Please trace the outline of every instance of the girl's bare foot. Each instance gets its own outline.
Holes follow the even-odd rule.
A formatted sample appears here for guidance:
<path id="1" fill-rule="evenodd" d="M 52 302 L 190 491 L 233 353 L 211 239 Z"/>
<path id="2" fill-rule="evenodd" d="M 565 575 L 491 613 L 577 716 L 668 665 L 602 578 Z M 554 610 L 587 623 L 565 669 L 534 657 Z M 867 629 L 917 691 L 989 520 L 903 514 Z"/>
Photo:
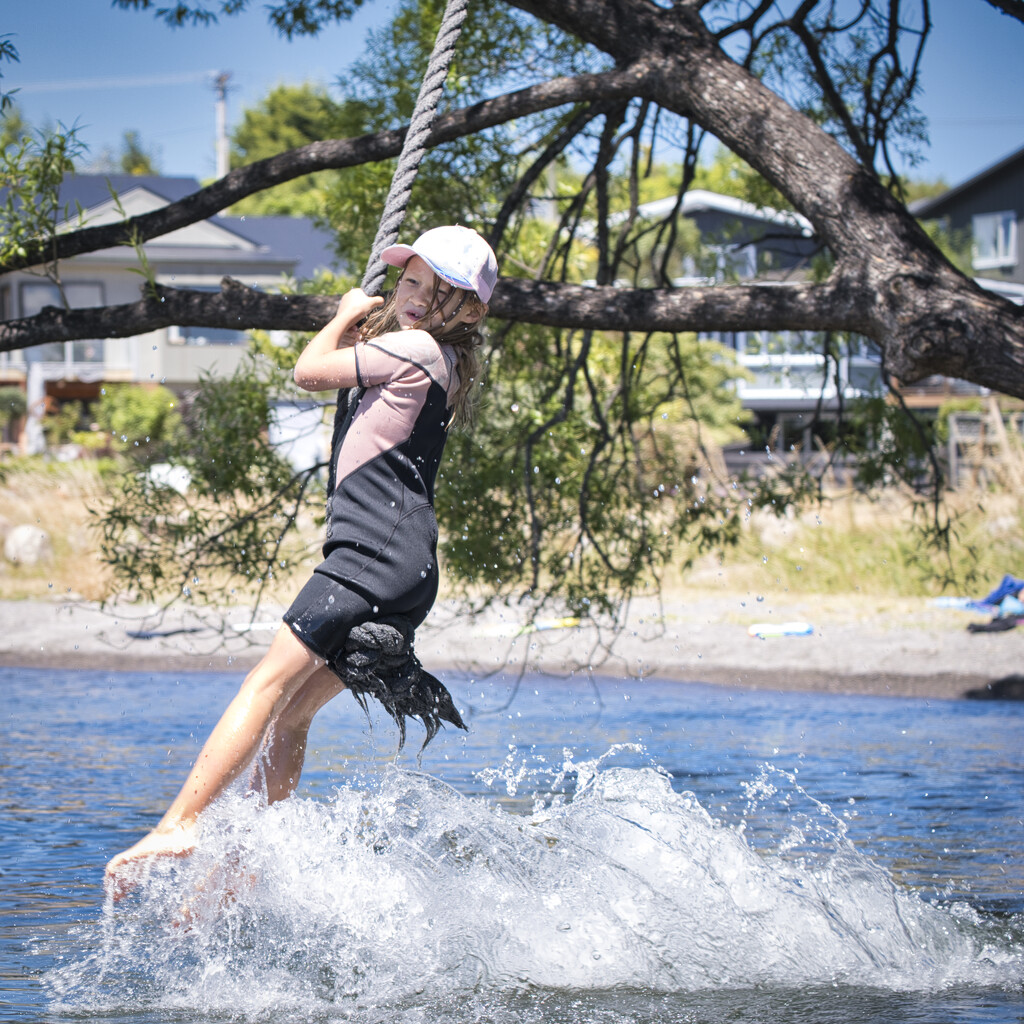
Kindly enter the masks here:
<path id="1" fill-rule="evenodd" d="M 107 865 L 105 875 L 105 888 L 115 902 L 121 900 L 140 884 L 144 877 L 147 864 L 153 857 L 185 857 L 193 850 L 196 841 L 194 826 L 179 826 L 167 831 L 154 830 L 126 850 L 113 857 Z"/>
<path id="2" fill-rule="evenodd" d="M 179 908 L 177 918 L 173 921 L 173 926 L 186 932 L 206 921 L 213 921 L 243 895 L 256 887 L 258 879 L 255 873 L 243 866 L 235 854 L 210 871 Z"/>

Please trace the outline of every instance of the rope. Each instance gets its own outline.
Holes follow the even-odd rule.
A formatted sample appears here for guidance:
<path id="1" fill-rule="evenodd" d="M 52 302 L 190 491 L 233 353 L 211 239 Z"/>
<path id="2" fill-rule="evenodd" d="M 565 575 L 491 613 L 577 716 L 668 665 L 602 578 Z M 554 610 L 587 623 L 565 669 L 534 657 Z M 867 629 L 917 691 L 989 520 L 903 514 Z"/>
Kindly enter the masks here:
<path id="1" fill-rule="evenodd" d="M 366 711 L 366 697 L 377 698 L 399 726 L 401 748 L 406 736 L 405 718 L 420 718 L 426 730 L 425 748 L 445 720 L 462 729 L 466 728 L 444 684 L 423 669 L 413 651 L 414 630 L 410 622 L 400 615 L 358 626 L 349 633 L 344 654 L 331 666 Z M 388 269 L 379 257 L 384 248 L 396 242 L 419 167 L 426 150 L 426 145 L 460 31 L 467 13 L 468 0 L 449 0 L 410 121 L 363 278 L 362 289 L 371 296 L 379 293 Z M 333 492 L 337 446 L 353 407 L 347 390 L 340 390 L 332 442 L 328 494 Z"/>
<path id="2" fill-rule="evenodd" d="M 468 0 L 449 0 L 442 21 L 413 112 L 363 279 L 362 288 L 367 294 L 377 295 L 386 276 L 387 268 L 379 258 L 383 249 L 396 242 L 408 204 L 414 180 L 426 149 L 426 145 L 458 37 L 468 9 Z"/>

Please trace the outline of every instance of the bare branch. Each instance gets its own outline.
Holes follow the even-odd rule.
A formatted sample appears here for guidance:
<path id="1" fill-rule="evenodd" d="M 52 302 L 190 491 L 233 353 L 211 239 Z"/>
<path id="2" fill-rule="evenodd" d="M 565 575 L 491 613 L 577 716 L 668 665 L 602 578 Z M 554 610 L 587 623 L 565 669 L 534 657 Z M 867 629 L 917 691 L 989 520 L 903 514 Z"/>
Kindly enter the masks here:
<path id="1" fill-rule="evenodd" d="M 1024 0 L 987 0 L 988 3 L 1003 13 L 1024 23 Z"/>
<path id="2" fill-rule="evenodd" d="M 48 260 L 69 258 L 83 253 L 143 242 L 208 218 L 249 195 L 315 171 L 343 168 L 381 161 L 399 155 L 406 129 L 397 129 L 354 138 L 316 142 L 234 170 L 212 184 L 170 205 L 120 222 L 85 228 L 60 235 L 54 240 L 25 241 L 25 257 L 13 257 L 0 267 L 0 274 L 31 267 Z M 461 109 L 438 118 L 427 143 L 433 147 L 539 111 L 575 102 L 630 97 L 640 90 L 646 73 L 643 65 L 633 68 L 570 78 L 558 78 Z"/>
<path id="3" fill-rule="evenodd" d="M 337 307 L 337 299 L 325 296 L 269 294 L 248 287 L 230 278 L 224 278 L 220 292 L 214 293 L 156 286 L 155 293 L 135 303 L 112 306 L 66 309 L 48 306 L 33 317 L 0 321 L 0 351 L 6 352 L 56 341 L 99 338 L 131 337 L 173 325 L 219 327 L 237 330 L 258 327 L 287 330 L 316 330 L 330 319 Z"/>
<path id="4" fill-rule="evenodd" d="M 593 288 L 564 284 L 503 278 L 489 303 L 493 317 L 554 327 L 618 331 L 680 331 L 751 330 L 771 328 L 818 330 L 826 321 L 848 330 L 869 330 L 860 302 L 844 300 L 834 286 L 800 284 L 668 289 L 626 289 L 607 286 Z M 337 299 L 325 296 L 267 294 L 225 277 L 220 293 L 158 287 L 155 295 L 133 304 L 69 309 L 49 306 L 33 317 L 0 322 L 0 353 L 52 342 L 103 337 L 130 337 L 173 325 L 239 329 L 317 330 L 333 316 Z"/>

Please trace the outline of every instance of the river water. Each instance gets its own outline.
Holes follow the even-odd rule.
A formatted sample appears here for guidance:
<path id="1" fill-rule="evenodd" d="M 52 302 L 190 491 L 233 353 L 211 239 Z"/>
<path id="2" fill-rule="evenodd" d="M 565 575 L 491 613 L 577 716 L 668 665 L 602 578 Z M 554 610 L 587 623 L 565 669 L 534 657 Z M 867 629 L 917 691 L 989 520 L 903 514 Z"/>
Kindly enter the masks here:
<path id="1" fill-rule="evenodd" d="M 1020 1021 L 1024 1016 L 1024 706 L 1002 703 L 752 692 L 666 682 L 544 678 L 446 679 L 471 728 L 467 736 L 448 729 L 417 760 L 418 729 L 396 759 L 396 733 L 384 715 L 367 720 L 346 694 L 324 711 L 311 732 L 307 771 L 296 797 L 267 809 L 239 789 L 209 811 L 193 857 L 156 865 L 142 889 L 115 909 L 103 903 L 103 863 L 156 822 L 241 676 L 0 669 L 5 719 L 0 756 L 0 1021 L 168 1024 L 229 1021 L 480 1022 L 824 1024 Z"/>

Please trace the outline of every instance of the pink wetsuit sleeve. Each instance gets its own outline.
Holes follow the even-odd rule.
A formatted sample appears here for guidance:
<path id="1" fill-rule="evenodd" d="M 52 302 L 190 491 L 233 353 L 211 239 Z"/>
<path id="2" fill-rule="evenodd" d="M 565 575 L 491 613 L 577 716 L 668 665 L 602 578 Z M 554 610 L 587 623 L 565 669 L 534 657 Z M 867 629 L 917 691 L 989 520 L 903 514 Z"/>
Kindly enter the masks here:
<path id="1" fill-rule="evenodd" d="M 448 366 L 437 343 L 430 335 L 419 330 L 385 335 L 356 346 L 355 351 L 357 377 L 361 387 L 370 387 L 390 383 L 423 375 L 441 385 L 447 391 L 450 381 Z"/>

